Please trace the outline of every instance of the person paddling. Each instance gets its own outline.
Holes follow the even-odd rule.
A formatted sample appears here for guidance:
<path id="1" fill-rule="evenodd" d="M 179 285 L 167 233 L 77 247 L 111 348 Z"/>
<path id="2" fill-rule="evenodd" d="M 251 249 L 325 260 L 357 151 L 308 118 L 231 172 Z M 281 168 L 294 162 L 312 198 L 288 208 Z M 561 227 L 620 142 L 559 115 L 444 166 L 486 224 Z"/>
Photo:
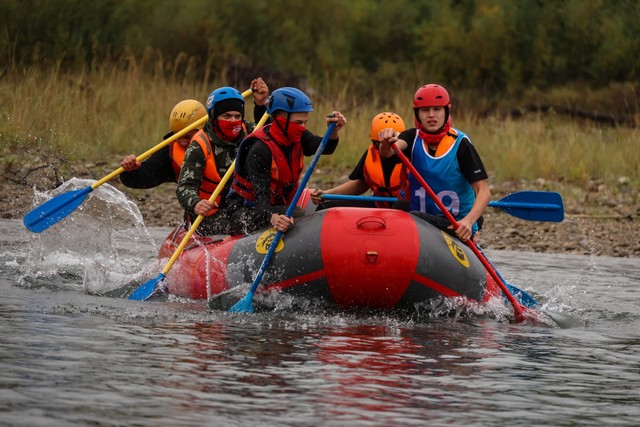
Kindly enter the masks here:
<path id="1" fill-rule="evenodd" d="M 296 192 L 304 162 L 304 156 L 313 156 L 320 145 L 322 137 L 314 134 L 306 128 L 309 115 L 313 110 L 311 101 L 305 93 L 296 88 L 284 87 L 276 90 L 272 93 L 266 110 L 271 116 L 272 122 L 248 136 L 242 143 L 238 151 L 236 163 L 236 170 L 228 200 L 228 209 L 232 214 L 234 228 L 230 234 L 248 233 L 271 225 L 278 231 L 285 232 L 294 222 L 293 218 L 286 217 L 285 213 Z M 332 154 L 339 143 L 338 132 L 346 125 L 346 119 L 339 111 L 334 111 L 327 119 L 327 125 L 332 122 L 337 123 L 323 154 Z M 302 209 L 297 208 L 292 217 L 303 215 Z"/>
<path id="2" fill-rule="evenodd" d="M 392 112 L 381 112 L 374 117 L 371 124 L 369 137 L 371 142 L 368 148 L 363 154 L 355 168 L 351 173 L 348 181 L 336 187 L 326 190 L 315 189 L 311 195 L 311 199 L 317 206 L 317 210 L 340 206 L 359 207 L 392 207 L 390 202 L 377 202 L 353 200 L 348 201 L 338 200 L 323 201 L 321 195 L 326 194 L 360 195 L 371 190 L 374 196 L 391 197 L 397 197 L 400 189 L 400 178 L 401 164 L 394 158 L 387 158 L 380 155 L 378 149 L 379 145 L 378 136 L 379 132 L 386 128 L 391 128 L 398 132 L 405 131 L 405 123 L 400 116 Z"/>
<path id="3" fill-rule="evenodd" d="M 491 198 L 487 173 L 480 157 L 467 135 L 461 131 L 452 127 L 450 95 L 445 88 L 436 84 L 428 84 L 419 88 L 414 95 L 414 122 L 416 127 L 400 132 L 390 127 L 383 130 L 378 135 L 381 156 L 390 157 L 395 154 L 391 147 L 392 143 L 409 158 L 416 169 L 457 221 L 460 226 L 454 232 L 463 242 L 473 237 L 477 238 L 478 222 Z M 430 216 L 443 217 L 443 214 L 415 177 L 407 173 L 405 168 L 401 182 L 404 196 L 409 202 L 409 210 L 420 212 L 423 218 L 428 220 Z"/>
<path id="4" fill-rule="evenodd" d="M 255 124 L 245 120 L 245 101 L 241 93 L 236 89 L 228 86 L 216 89 L 208 96 L 206 109 L 209 119 L 203 128 L 194 135 L 186 152 L 176 191 L 177 198 L 189 218 L 193 220 L 199 215 L 206 215 L 196 232 L 202 235 L 227 234 L 228 219 L 217 211 L 225 205 L 226 191 L 222 192 L 214 203 L 208 200 L 215 190 L 222 177 L 234 161 L 238 146 L 248 133 L 253 131 Z M 269 92 L 267 85 L 260 77 L 250 82 L 255 105 L 254 116 L 256 123 L 266 111 L 266 103 Z"/>
<path id="5" fill-rule="evenodd" d="M 120 181 L 127 187 L 137 189 L 144 189 L 153 188 L 167 182 L 177 182 L 185 152 L 193 135 L 197 133 L 199 129 L 194 129 L 153 154 L 143 162 L 139 162 L 134 154 L 128 155 L 121 160 L 121 167 L 126 171 L 120 174 Z M 198 100 L 187 99 L 176 104 L 169 115 L 169 124 L 170 132 L 163 137 L 164 141 L 206 115 L 205 107 Z"/>

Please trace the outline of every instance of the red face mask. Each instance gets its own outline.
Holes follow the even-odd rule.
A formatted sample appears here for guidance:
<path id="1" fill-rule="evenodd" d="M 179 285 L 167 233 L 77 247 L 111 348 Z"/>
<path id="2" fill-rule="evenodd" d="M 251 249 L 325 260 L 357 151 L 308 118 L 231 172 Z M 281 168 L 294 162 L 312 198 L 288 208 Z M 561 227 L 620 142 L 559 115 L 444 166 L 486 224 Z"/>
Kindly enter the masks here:
<path id="1" fill-rule="evenodd" d="M 218 126 L 214 126 L 214 130 L 219 137 L 226 141 L 234 141 L 242 131 L 242 121 L 240 120 L 235 121 L 221 120 L 217 120 Z"/>
<path id="2" fill-rule="evenodd" d="M 437 144 L 444 138 L 452 127 L 452 121 L 450 115 L 447 120 L 440 130 L 436 133 L 428 133 L 417 119 L 415 119 L 415 124 L 418 129 L 418 133 L 421 139 L 428 144 L 432 145 Z"/>
<path id="3" fill-rule="evenodd" d="M 270 132 L 275 141 L 279 144 L 284 146 L 288 146 L 295 143 L 300 143 L 302 135 L 306 129 L 306 127 L 292 122 L 288 122 L 286 117 L 280 116 L 275 117 L 275 124 L 271 126 Z"/>

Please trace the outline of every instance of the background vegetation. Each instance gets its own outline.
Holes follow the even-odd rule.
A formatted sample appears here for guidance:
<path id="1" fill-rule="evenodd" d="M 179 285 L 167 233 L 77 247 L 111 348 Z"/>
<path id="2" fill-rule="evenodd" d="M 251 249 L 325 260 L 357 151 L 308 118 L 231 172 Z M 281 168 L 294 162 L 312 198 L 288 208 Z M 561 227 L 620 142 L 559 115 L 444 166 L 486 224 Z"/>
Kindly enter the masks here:
<path id="1" fill-rule="evenodd" d="M 439 0 L 349 0 L 272 0 L 268 2 L 241 0 L 91 0 L 1 0 L 0 11 L 0 150 L 5 165 L 37 163 L 52 156 L 70 161 L 84 159 L 116 166 L 123 154 L 144 152 L 167 131 L 166 117 L 174 104 L 185 97 L 203 100 L 214 87 L 231 84 L 243 90 L 254 76 L 263 75 L 271 89 L 290 84 L 308 91 L 318 111 L 310 128 L 322 133 L 321 113 L 340 108 L 350 121 L 337 154 L 322 161 L 321 167 L 348 173 L 366 145 L 370 120 L 378 111 L 395 110 L 412 126 L 411 98 L 418 85 L 437 81 L 449 88 L 454 100 L 454 124 L 470 134 L 495 180 L 537 179 L 562 180 L 586 186 L 595 179 L 639 188 L 638 87 L 640 72 L 640 7 L 635 0 Z M 610 119 L 606 126 L 558 114 L 564 109 Z"/>
<path id="2" fill-rule="evenodd" d="M 458 90 L 475 89 L 488 96 L 523 93 L 534 87 L 540 90 L 579 83 L 593 87 L 606 87 L 612 82 L 638 82 L 640 68 L 640 8 L 636 0 L 397 0 L 393 1 L 375 0 L 273 0 L 266 2 L 247 0 L 95 0 L 88 2 L 77 0 L 3 0 L 0 4 L 0 63 L 10 65 L 93 69 L 105 60 L 120 61 L 124 67 L 132 57 L 157 57 L 167 76 L 175 78 L 192 77 L 192 72 L 205 76 L 216 76 L 233 66 L 259 66 L 340 86 L 348 85 L 357 92 L 394 91 L 404 83 L 411 89 L 426 80 L 444 82 Z"/>

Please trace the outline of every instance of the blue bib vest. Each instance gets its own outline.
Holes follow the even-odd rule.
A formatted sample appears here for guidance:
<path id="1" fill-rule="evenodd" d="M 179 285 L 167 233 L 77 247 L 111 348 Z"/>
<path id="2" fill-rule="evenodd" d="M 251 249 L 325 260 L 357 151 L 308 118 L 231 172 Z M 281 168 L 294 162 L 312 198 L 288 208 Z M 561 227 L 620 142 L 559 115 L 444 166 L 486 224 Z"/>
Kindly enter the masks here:
<path id="1" fill-rule="evenodd" d="M 467 135 L 456 129 L 451 129 L 458 135 L 447 151 L 437 157 L 430 155 L 426 146 L 417 133 L 414 142 L 411 154 L 411 162 L 443 204 L 456 220 L 460 220 L 470 212 L 476 197 L 473 188 L 462 173 L 457 160 L 457 152 L 461 141 Z M 413 175 L 409 172 L 410 209 L 438 216 L 444 216 L 438 207 Z M 477 224 L 474 224 L 473 232 L 477 232 Z M 448 135 L 444 138 L 454 138 L 456 135 Z"/>

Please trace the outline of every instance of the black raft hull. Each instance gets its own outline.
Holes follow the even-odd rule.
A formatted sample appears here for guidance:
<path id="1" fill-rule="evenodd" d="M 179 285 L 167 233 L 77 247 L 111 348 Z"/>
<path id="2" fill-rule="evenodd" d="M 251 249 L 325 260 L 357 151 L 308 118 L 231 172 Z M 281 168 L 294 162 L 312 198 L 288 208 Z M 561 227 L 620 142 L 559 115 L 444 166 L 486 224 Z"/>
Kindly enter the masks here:
<path id="1" fill-rule="evenodd" d="M 464 297 L 477 302 L 485 302 L 500 290 L 470 249 L 455 238 L 414 216 L 402 211 L 387 209 L 347 208 L 333 208 L 297 218 L 295 225 L 283 237 L 266 270 L 256 294 L 280 292 L 342 309 L 407 309 L 429 300 L 445 297 Z M 272 228 L 249 235 L 220 238 L 198 238 L 190 243 L 168 274 L 166 282 L 171 293 L 194 299 L 207 299 L 238 286 L 252 284 L 275 234 Z M 165 240 L 159 254 L 160 258 L 170 257 L 186 231 L 178 229 Z"/>

